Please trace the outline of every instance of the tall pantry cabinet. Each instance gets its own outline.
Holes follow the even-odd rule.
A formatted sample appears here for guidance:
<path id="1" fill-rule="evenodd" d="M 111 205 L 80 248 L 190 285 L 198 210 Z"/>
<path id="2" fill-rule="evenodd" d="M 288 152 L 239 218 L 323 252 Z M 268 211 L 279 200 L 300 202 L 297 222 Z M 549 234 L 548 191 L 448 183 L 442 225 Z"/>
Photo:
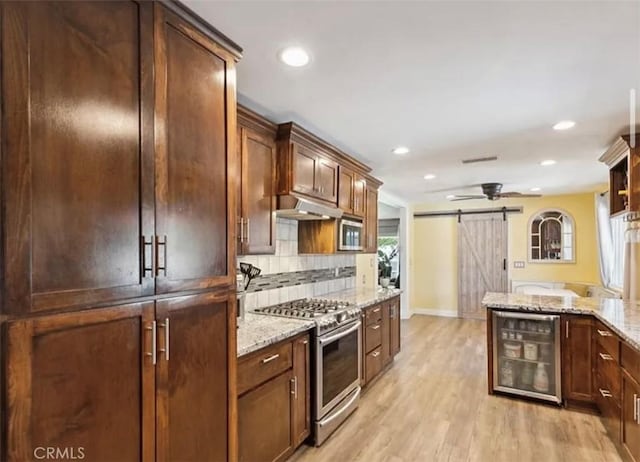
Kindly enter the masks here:
<path id="1" fill-rule="evenodd" d="M 235 64 L 242 50 L 180 4 L 172 2 L 0 2 L 1 122 L 0 126 L 2 182 L 1 276 L 2 408 L 0 451 L 1 460 L 32 460 L 37 447 L 81 448 L 86 460 L 235 460 L 235 437 L 235 255 L 236 127 Z"/>

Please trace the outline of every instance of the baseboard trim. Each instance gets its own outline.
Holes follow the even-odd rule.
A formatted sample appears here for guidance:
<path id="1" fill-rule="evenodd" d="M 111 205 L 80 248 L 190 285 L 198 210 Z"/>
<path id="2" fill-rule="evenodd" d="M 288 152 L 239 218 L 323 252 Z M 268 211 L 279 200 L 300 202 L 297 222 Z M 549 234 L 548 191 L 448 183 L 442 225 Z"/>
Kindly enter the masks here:
<path id="1" fill-rule="evenodd" d="M 423 308 L 414 308 L 411 312 L 412 315 L 422 315 L 433 316 L 444 317 L 457 318 L 458 316 L 457 312 L 448 310 L 438 310 Z"/>

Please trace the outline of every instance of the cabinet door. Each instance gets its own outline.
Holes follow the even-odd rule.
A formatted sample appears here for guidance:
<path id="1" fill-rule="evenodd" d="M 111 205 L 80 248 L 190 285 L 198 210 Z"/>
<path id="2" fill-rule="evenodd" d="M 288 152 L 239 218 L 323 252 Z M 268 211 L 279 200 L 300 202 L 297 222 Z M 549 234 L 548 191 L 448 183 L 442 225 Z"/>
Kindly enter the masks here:
<path id="1" fill-rule="evenodd" d="M 399 353 L 401 348 L 400 343 L 400 300 L 398 296 L 389 302 L 390 318 L 390 353 L 392 357 Z"/>
<path id="2" fill-rule="evenodd" d="M 316 187 L 317 197 L 332 203 L 336 204 L 337 200 L 338 180 L 338 166 L 336 162 L 322 157 L 319 157 L 316 164 Z"/>
<path id="3" fill-rule="evenodd" d="M 314 196 L 317 194 L 316 189 L 316 178 L 315 180 L 316 170 L 317 156 L 315 152 L 303 146 L 294 143 L 292 146 L 293 153 L 292 186 L 292 190 L 300 193 Z"/>
<path id="4" fill-rule="evenodd" d="M 157 428 L 157 447 L 158 461 L 217 461 L 228 460 L 228 428 L 235 428 L 230 412 L 236 390 L 230 390 L 231 382 L 235 383 L 235 376 L 228 371 L 231 366 L 235 367 L 236 354 L 234 294 L 205 294 L 165 299 L 156 302 L 156 313 L 158 329 Z"/>
<path id="5" fill-rule="evenodd" d="M 594 372 L 595 342 L 592 333 L 592 318 L 584 316 L 562 316 L 563 335 L 562 348 L 563 393 L 565 399 L 589 402 L 593 402 L 594 396 Z"/>
<path id="6" fill-rule="evenodd" d="M 275 141 L 246 128 L 242 127 L 241 167 L 242 199 L 242 216 L 244 220 L 242 227 L 245 236 L 241 236 L 242 246 L 241 253 L 245 255 L 250 254 L 275 254 L 275 211 L 276 207 L 275 184 L 276 148 Z"/>
<path id="7" fill-rule="evenodd" d="M 389 363 L 392 359 L 391 352 L 391 330 L 390 309 L 390 305 L 387 301 L 381 304 L 382 310 L 382 322 L 381 327 L 382 331 L 381 354 L 381 360 L 383 367 Z"/>
<path id="8" fill-rule="evenodd" d="M 297 339 L 293 342 L 293 368 L 294 392 L 293 397 L 294 401 L 292 417 L 292 439 L 294 448 L 299 447 L 310 434 L 311 428 L 310 405 L 311 401 L 310 390 L 310 351 L 309 336 L 307 335 Z"/>
<path id="9" fill-rule="evenodd" d="M 354 178 L 355 174 L 351 171 L 341 166 L 339 169 L 338 196 L 338 206 L 344 213 L 353 214 L 355 205 L 354 200 L 354 186 L 355 182 Z"/>
<path id="10" fill-rule="evenodd" d="M 293 449 L 291 434 L 292 381 L 293 377 L 292 370 L 287 371 L 240 397 L 238 401 L 238 424 L 239 462 L 263 462 L 283 460 Z"/>
<path id="11" fill-rule="evenodd" d="M 4 208 L 4 311 L 15 314 L 129 298 L 153 293 L 152 271 L 143 272 L 142 268 L 150 264 L 150 246 L 147 253 L 148 261 L 143 262 L 143 235 L 149 242 L 153 232 L 153 195 L 152 68 L 148 51 L 152 46 L 152 12 L 150 4 L 131 2 L 3 2 L 1 6 L 3 112 L 2 117 L 3 138 L 2 155 Z"/>
<path id="12" fill-rule="evenodd" d="M 76 457 L 99 461 L 133 461 L 153 459 L 154 423 L 154 366 L 152 360 L 152 331 L 145 329 L 151 327 L 153 316 L 153 302 L 148 302 L 64 314 L 43 316 L 8 323 L 7 334 L 6 373 L 7 436 L 7 459 L 13 461 L 33 460 L 41 457 L 35 452 L 38 447 L 72 448 Z"/>
<path id="13" fill-rule="evenodd" d="M 640 386 L 632 379 L 627 375 L 623 373 L 623 407 L 622 412 L 623 416 L 623 427 L 622 432 L 623 440 L 623 444 L 634 461 L 640 461 L 640 402 Z"/>
<path id="14" fill-rule="evenodd" d="M 218 46 L 156 2 L 155 31 L 156 116 L 155 123 L 156 184 L 156 293 L 207 288 L 231 284 L 235 265 L 235 182 L 231 177 L 236 170 L 235 84 L 232 58 Z"/>
<path id="15" fill-rule="evenodd" d="M 353 191 L 353 204 L 354 202 L 353 214 L 360 217 L 364 217 L 366 210 L 366 180 L 356 174 L 355 177 Z"/>
<path id="16" fill-rule="evenodd" d="M 378 216 L 378 194 L 377 189 L 370 187 L 366 187 L 366 204 L 365 233 L 365 240 L 364 253 L 377 253 Z"/>

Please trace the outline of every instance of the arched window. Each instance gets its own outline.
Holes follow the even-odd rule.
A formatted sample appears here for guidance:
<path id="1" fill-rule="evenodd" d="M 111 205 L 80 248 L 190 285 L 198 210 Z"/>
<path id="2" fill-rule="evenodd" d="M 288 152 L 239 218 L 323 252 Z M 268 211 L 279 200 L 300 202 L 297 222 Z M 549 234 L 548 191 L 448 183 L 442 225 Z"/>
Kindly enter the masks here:
<path id="1" fill-rule="evenodd" d="M 529 224 L 529 258 L 530 262 L 539 262 L 558 263 L 575 262 L 575 226 L 573 218 L 567 213 L 563 211 L 555 209 L 547 209 L 538 212 L 531 217 Z"/>

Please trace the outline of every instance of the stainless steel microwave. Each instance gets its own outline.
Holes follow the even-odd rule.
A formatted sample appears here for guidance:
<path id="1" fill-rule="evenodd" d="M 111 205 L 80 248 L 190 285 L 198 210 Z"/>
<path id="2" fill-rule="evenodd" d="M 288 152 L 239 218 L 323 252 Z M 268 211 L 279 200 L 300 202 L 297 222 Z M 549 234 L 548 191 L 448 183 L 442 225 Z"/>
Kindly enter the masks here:
<path id="1" fill-rule="evenodd" d="M 339 226 L 339 245 L 338 249 L 344 251 L 358 251 L 363 249 L 364 237 L 364 230 L 362 222 L 342 219 Z"/>

